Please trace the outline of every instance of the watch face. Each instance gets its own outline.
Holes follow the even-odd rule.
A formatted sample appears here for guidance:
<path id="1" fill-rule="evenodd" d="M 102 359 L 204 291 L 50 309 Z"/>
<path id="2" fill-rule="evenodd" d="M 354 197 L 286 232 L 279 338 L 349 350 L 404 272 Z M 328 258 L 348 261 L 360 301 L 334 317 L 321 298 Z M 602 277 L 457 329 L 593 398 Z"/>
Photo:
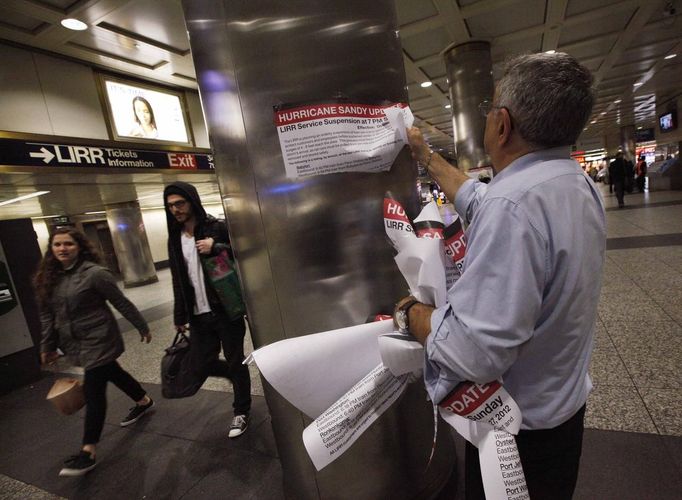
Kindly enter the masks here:
<path id="1" fill-rule="evenodd" d="M 407 316 L 405 312 L 406 311 L 398 310 L 396 314 L 396 323 L 397 323 L 400 330 L 406 330 L 407 326 Z"/>

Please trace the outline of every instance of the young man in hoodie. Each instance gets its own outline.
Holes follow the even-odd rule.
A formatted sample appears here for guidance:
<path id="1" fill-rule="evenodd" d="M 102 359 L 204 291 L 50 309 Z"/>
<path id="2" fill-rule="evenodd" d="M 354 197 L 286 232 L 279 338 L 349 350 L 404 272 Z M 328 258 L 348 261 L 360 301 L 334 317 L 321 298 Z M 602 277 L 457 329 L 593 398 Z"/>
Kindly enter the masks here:
<path id="1" fill-rule="evenodd" d="M 198 377 L 217 376 L 231 380 L 234 391 L 234 415 L 229 432 L 229 438 L 240 436 L 248 426 L 251 401 L 249 370 L 242 362 L 244 358 L 243 342 L 245 334 L 245 324 L 243 316 L 230 320 L 217 293 L 204 275 L 201 260 L 216 255 L 227 248 L 232 258 L 226 223 L 206 214 L 196 189 L 193 185 L 178 181 L 167 186 L 163 192 L 169 233 L 168 248 L 174 295 L 174 323 L 177 331 L 185 332 L 189 323 L 191 335 L 190 352 L 191 364 Z M 226 360 L 218 359 L 221 345 Z"/>

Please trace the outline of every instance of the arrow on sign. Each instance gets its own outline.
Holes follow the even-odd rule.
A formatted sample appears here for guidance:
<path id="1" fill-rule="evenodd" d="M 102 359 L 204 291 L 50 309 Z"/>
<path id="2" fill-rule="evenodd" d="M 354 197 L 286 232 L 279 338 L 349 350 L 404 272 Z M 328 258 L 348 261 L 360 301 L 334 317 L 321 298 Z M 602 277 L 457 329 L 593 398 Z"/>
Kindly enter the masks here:
<path id="1" fill-rule="evenodd" d="M 50 163 L 55 156 L 54 154 L 44 147 L 41 147 L 40 150 L 42 152 L 32 152 L 30 153 L 30 157 L 37 158 L 42 158 L 44 163 Z"/>

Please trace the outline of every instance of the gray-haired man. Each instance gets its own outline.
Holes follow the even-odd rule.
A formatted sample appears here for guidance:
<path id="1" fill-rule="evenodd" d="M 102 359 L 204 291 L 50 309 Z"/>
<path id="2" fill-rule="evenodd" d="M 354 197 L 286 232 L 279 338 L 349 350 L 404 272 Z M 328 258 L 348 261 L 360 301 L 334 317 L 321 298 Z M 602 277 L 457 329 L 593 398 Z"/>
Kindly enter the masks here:
<path id="1" fill-rule="evenodd" d="M 486 189 L 430 151 L 417 128 L 408 131 L 413 157 L 426 165 L 467 224 L 467 251 L 462 276 L 448 292 L 448 304 L 438 309 L 418 303 L 407 310 L 409 330 L 426 348 L 425 384 L 434 402 L 441 402 L 460 381 L 470 380 L 481 384 L 500 379 L 523 412 L 523 423 L 517 441 L 531 498 L 571 499 L 576 482 L 581 451 L 585 403 L 592 386 L 588 373 L 597 312 L 606 239 L 604 207 L 596 186 L 570 157 L 569 146 L 576 141 L 591 112 L 593 102 L 592 75 L 567 53 L 523 55 L 509 62 L 491 103 L 483 102 L 480 109 L 487 115 L 484 142 L 496 175 Z M 472 447 L 467 448 L 466 498 L 484 498 L 477 455 Z M 398 303 L 396 310 L 409 301 L 407 297 Z"/>

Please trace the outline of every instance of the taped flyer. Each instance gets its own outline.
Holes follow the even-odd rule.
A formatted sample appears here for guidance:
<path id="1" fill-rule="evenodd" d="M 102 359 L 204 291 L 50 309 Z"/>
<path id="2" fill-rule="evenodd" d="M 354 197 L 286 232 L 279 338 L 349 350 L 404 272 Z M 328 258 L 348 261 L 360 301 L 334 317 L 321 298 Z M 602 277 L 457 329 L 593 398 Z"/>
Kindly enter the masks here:
<path id="1" fill-rule="evenodd" d="M 292 178 L 303 178 L 318 175 L 346 172 L 375 172 L 388 171 L 402 148 L 407 144 L 405 129 L 412 126 L 414 118 L 406 103 L 396 103 L 387 105 L 330 102 L 326 103 L 297 106 L 275 106 L 274 118 L 287 177 Z"/>
<path id="2" fill-rule="evenodd" d="M 522 418 L 520 408 L 499 382 L 495 381 L 488 384 L 461 383 L 438 405 L 441 416 L 466 439 L 478 448 L 482 479 L 486 500 L 506 499 L 511 500 L 529 500 L 529 495 L 515 437 L 520 428 Z"/>

